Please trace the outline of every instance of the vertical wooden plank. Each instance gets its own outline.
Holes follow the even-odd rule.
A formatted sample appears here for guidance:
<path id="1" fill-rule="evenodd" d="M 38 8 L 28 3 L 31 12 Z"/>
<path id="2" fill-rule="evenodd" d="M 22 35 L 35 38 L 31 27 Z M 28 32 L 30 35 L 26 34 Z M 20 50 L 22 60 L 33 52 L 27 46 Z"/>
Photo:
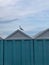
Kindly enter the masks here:
<path id="1" fill-rule="evenodd" d="M 17 56 L 18 58 L 17 53 L 18 49 L 17 48 L 17 43 L 14 39 L 13 42 L 13 65 L 18 65 L 18 61 L 17 61 L 18 59 Z"/>
<path id="2" fill-rule="evenodd" d="M 0 65 L 3 65 L 3 40 L 0 40 Z"/>
<path id="3" fill-rule="evenodd" d="M 31 41 L 29 40 L 24 40 L 25 46 L 25 65 L 30 65 L 31 63 L 31 46 L 30 48 L 31 44 Z"/>
<path id="4" fill-rule="evenodd" d="M 35 65 L 35 40 L 33 40 L 33 65 Z"/>
<path id="5" fill-rule="evenodd" d="M 30 42 L 30 65 L 34 65 L 34 40 L 30 40 L 31 44 Z"/>
<path id="6" fill-rule="evenodd" d="M 22 40 L 20 40 L 19 43 L 19 51 L 20 61 L 19 65 L 22 65 Z"/>
<path id="7" fill-rule="evenodd" d="M 36 40 L 35 39 L 34 44 L 35 48 L 34 46 L 35 52 L 35 65 L 43 65 L 43 48 L 42 43 L 43 45 L 43 40 Z"/>
<path id="8" fill-rule="evenodd" d="M 5 40 L 4 43 L 4 65 L 13 65 L 13 41 L 11 40 Z"/>
<path id="9" fill-rule="evenodd" d="M 13 43 L 13 65 L 22 65 L 22 40 L 14 40 Z"/>
<path id="10" fill-rule="evenodd" d="M 44 65 L 49 65 L 49 40 L 45 40 L 44 51 L 44 62 L 45 60 L 44 64 L 45 63 Z"/>
<path id="11" fill-rule="evenodd" d="M 25 53 L 26 55 L 25 51 L 25 47 L 26 45 L 24 40 L 22 40 L 22 65 L 25 65 Z"/>

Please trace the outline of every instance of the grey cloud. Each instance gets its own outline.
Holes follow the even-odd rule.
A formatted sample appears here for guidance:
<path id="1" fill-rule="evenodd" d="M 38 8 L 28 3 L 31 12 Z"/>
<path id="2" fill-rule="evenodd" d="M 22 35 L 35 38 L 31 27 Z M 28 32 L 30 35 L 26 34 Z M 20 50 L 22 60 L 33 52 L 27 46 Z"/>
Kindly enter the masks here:
<path id="1" fill-rule="evenodd" d="M 3 18 L 3 21 L 0 17 L 0 23 L 8 23 L 20 20 L 17 18 L 13 19 L 9 20 L 11 19 L 7 20 L 4 20 Z"/>

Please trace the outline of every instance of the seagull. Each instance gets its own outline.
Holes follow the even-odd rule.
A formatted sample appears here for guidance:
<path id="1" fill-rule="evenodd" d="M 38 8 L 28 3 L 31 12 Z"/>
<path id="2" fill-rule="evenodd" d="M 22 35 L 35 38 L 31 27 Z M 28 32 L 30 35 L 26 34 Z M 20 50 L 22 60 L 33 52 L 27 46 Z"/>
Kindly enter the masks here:
<path id="1" fill-rule="evenodd" d="M 22 30 L 24 29 L 19 25 L 19 29 Z"/>

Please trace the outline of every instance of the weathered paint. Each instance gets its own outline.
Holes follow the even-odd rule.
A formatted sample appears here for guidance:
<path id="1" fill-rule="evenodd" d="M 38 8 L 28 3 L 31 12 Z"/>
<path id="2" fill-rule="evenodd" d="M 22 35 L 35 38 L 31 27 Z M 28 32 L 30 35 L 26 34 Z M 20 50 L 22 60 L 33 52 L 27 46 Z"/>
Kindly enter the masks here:
<path id="1" fill-rule="evenodd" d="M 49 65 L 49 40 L 0 40 L 0 65 Z"/>

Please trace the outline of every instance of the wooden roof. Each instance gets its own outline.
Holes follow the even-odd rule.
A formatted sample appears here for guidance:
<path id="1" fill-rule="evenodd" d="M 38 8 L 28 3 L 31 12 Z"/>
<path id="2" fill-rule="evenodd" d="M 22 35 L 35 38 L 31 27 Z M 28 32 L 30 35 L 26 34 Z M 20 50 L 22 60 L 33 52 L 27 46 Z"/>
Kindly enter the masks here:
<path id="1" fill-rule="evenodd" d="M 45 31 L 40 32 L 34 36 L 34 39 L 49 39 L 49 29 L 48 29 L 44 30 Z"/>
<path id="2" fill-rule="evenodd" d="M 17 30 L 14 32 L 5 39 L 33 39 L 28 35 L 24 33 L 24 32 L 20 30 Z"/>

